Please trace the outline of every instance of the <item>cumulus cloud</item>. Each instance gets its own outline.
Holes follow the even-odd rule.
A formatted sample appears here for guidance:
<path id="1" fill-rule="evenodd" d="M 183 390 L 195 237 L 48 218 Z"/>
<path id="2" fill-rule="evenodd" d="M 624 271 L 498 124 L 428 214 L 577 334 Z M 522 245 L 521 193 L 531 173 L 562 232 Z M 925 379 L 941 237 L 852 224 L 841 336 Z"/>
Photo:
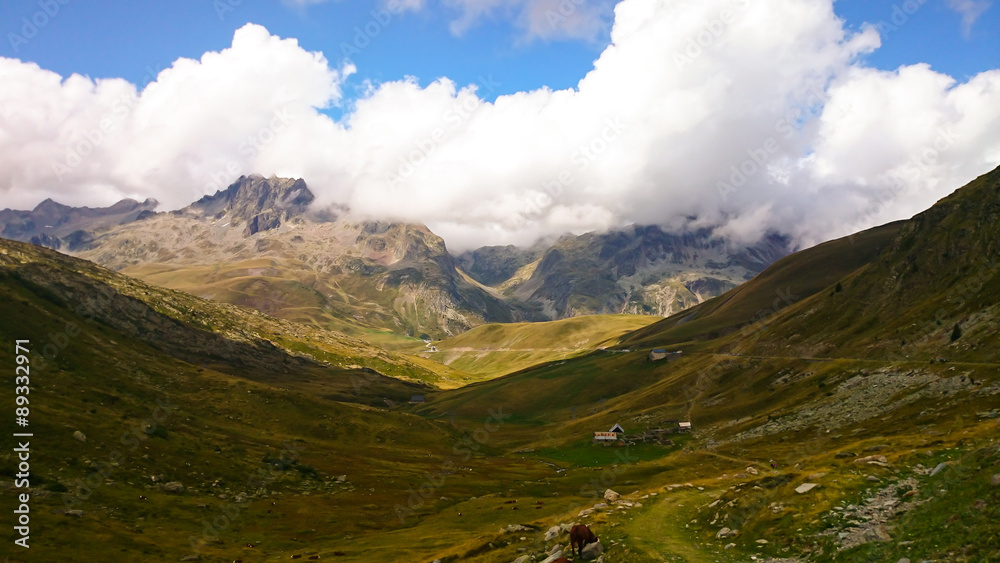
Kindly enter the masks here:
<path id="1" fill-rule="evenodd" d="M 992 4 L 992 0 L 945 0 L 948 7 L 962 16 L 962 25 L 963 33 L 968 36 L 970 34 L 972 26 L 979 18 Z"/>
<path id="2" fill-rule="evenodd" d="M 737 241 L 750 241 L 768 232 L 787 233 L 804 246 L 916 213 L 1000 161 L 1000 70 L 984 72 L 962 83 L 920 64 L 885 72 L 868 68 L 858 61 L 881 43 L 875 27 L 848 34 L 828 1 L 802 0 L 677 2 L 625 0 L 616 5 L 611 42 L 574 89 L 525 91 L 486 101 L 491 79 L 465 86 L 442 78 L 423 88 L 414 79 L 379 84 L 337 122 L 317 111 L 341 100 L 341 83 L 354 67 L 332 68 L 324 58 L 251 24 L 237 31 L 232 48 L 194 60 L 179 60 L 142 91 L 122 80 L 63 79 L 30 63 L 0 58 L 0 190 L 7 206 L 28 208 L 47 196 L 71 204 L 108 204 L 121 197 L 157 197 L 168 209 L 182 206 L 248 172 L 304 177 L 322 205 L 347 205 L 355 215 L 425 223 L 457 251 L 485 244 L 529 244 L 539 237 L 640 223 L 679 229 L 708 226 Z M 99 141 L 86 141 L 103 123 L 109 127 Z"/>

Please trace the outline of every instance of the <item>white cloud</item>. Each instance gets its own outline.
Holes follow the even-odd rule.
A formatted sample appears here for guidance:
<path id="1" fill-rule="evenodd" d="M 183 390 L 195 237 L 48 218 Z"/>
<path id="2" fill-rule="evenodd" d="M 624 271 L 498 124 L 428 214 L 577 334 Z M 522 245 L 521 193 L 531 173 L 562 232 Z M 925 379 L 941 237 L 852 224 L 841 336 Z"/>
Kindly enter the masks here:
<path id="1" fill-rule="evenodd" d="M 358 215 L 425 223 L 457 250 L 485 244 L 529 243 L 538 237 L 637 223 L 674 227 L 713 226 L 727 236 L 747 240 L 774 229 L 809 244 L 916 213 L 1000 161 L 1000 97 L 1000 70 L 985 72 L 963 83 L 918 64 L 889 72 L 863 67 L 856 58 L 880 45 L 874 27 L 853 35 L 846 33 L 828 1 L 802 0 L 677 2 L 625 0 L 617 5 L 611 42 L 575 89 L 520 92 L 485 102 L 476 85 L 460 86 L 444 78 L 422 88 L 413 80 L 380 84 L 337 123 L 316 110 L 340 100 L 340 83 L 353 68 L 331 69 L 324 58 L 252 25 L 237 31 L 232 48 L 194 60 L 179 60 L 124 109 L 119 101 L 137 92 L 124 80 L 63 79 L 30 63 L 0 58 L 0 187 L 5 206 L 28 208 L 47 196 L 71 204 L 108 204 L 121 197 L 157 197 L 170 209 L 182 206 L 226 183 L 229 162 L 240 171 L 304 177 L 322 204 L 346 204 Z M 53 163 L 86 144 L 84 132 L 97 128 L 102 118 L 111 118 L 112 128 L 78 165 L 56 172 Z"/>
<path id="2" fill-rule="evenodd" d="M 963 33 L 967 36 L 970 34 L 972 26 L 978 19 L 992 4 L 992 0 L 945 0 L 948 7 L 962 16 L 962 27 Z"/>

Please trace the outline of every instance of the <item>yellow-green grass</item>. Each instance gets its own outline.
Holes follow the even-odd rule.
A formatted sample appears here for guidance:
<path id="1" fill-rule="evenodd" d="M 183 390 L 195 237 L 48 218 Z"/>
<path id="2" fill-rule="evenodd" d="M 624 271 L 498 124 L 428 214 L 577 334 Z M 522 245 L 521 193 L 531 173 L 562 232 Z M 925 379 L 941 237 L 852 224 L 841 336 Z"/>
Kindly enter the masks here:
<path id="1" fill-rule="evenodd" d="M 492 324 L 481 325 L 456 336 L 432 343 L 438 350 L 433 353 L 425 346 L 420 355 L 482 379 L 486 379 L 514 372 L 528 367 L 571 357 L 613 344 L 622 336 L 655 322 L 658 318 L 644 315 L 594 315 L 575 317 L 552 322 Z"/>

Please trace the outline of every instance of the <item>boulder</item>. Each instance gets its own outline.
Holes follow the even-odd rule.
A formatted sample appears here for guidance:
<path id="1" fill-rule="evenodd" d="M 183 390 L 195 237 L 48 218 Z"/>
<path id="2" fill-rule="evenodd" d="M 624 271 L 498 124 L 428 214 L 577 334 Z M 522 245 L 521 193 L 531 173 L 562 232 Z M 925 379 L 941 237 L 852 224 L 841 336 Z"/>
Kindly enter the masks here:
<path id="1" fill-rule="evenodd" d="M 758 475 L 758 470 L 752 466 L 748 466 L 745 471 L 749 474 L 752 475 Z"/>
<path id="2" fill-rule="evenodd" d="M 544 536 L 544 541 L 550 541 L 557 538 L 561 535 L 561 530 L 560 526 L 553 526 L 547 530 Z"/>
<path id="3" fill-rule="evenodd" d="M 181 493 L 184 491 L 184 487 L 182 483 L 178 482 L 168 482 L 163 485 L 163 491 L 171 493 Z"/>
<path id="4" fill-rule="evenodd" d="M 597 542 L 587 544 L 583 549 L 581 555 L 581 559 L 586 561 L 596 559 L 603 554 L 603 546 L 599 541 Z"/>
<path id="5" fill-rule="evenodd" d="M 604 494 L 604 500 L 608 502 L 613 502 L 619 499 L 621 495 L 618 493 L 610 489 L 607 489 Z"/>
<path id="6" fill-rule="evenodd" d="M 557 551 L 545 559 L 540 562 L 542 563 L 551 563 L 562 557 L 562 551 Z"/>
<path id="7" fill-rule="evenodd" d="M 73 437 L 77 440 L 81 442 L 86 442 L 87 438 L 85 434 L 84 434 L 80 431 L 76 431 L 73 433 Z"/>
<path id="8" fill-rule="evenodd" d="M 528 563 L 530 560 L 530 556 L 526 555 L 522 555 L 513 561 L 513 563 Z"/>
<path id="9" fill-rule="evenodd" d="M 946 468 L 948 464 L 945 462 L 941 462 L 931 471 L 930 475 L 931 477 L 935 476 L 945 469 Z"/>
<path id="10" fill-rule="evenodd" d="M 990 482 L 991 486 L 1000 486 L 1000 474 L 995 474 L 991 477 Z"/>
<path id="11" fill-rule="evenodd" d="M 68 516 L 81 517 L 83 516 L 84 512 L 81 510 L 76 509 L 78 510 L 66 510 L 64 514 Z"/>
<path id="12" fill-rule="evenodd" d="M 819 485 L 815 483 L 804 483 L 795 488 L 795 492 L 799 494 L 803 494 L 810 491 Z"/>
<path id="13" fill-rule="evenodd" d="M 722 527 L 716 535 L 716 539 L 721 539 L 731 537 L 738 535 L 739 531 L 737 530 L 733 530 L 727 527 Z"/>

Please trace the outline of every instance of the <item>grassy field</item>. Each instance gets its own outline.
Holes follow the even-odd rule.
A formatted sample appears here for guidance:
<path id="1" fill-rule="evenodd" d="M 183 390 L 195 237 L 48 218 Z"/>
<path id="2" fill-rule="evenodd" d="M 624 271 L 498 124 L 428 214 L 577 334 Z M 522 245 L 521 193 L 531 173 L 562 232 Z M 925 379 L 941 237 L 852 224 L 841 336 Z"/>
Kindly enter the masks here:
<path id="1" fill-rule="evenodd" d="M 602 347 L 617 344 L 617 338 L 655 322 L 659 318 L 645 315 L 590 315 L 549 322 L 531 323 L 485 324 L 450 338 L 430 343 L 438 350 L 432 352 L 427 345 L 418 347 L 406 346 L 391 349 L 413 353 L 466 373 L 480 380 L 492 378 L 537 365 L 581 355 Z"/>

